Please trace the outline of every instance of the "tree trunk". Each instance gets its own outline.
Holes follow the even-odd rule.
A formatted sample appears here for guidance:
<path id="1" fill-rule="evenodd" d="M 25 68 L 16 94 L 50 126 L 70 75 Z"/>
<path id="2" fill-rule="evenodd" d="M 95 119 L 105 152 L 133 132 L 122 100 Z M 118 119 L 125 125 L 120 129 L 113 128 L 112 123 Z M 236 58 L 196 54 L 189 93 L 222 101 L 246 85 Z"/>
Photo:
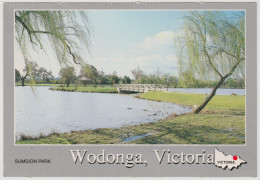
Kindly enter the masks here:
<path id="1" fill-rule="evenodd" d="M 210 94 L 200 106 L 193 111 L 193 113 L 198 114 L 208 103 L 215 95 L 216 93 L 216 91 L 225 80 L 225 79 L 227 79 L 222 77 L 218 83 L 212 90 Z"/>
<path id="2" fill-rule="evenodd" d="M 25 82 L 25 78 L 23 76 L 21 79 L 22 83 L 22 87 L 23 86 L 25 85 L 24 80 Z"/>

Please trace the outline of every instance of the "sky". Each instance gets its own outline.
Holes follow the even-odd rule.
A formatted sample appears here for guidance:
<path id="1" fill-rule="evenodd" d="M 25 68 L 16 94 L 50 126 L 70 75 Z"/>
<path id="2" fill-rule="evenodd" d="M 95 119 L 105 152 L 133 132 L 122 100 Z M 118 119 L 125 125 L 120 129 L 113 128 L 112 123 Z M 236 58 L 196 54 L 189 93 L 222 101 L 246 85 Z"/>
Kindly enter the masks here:
<path id="1" fill-rule="evenodd" d="M 138 66 L 147 74 L 153 74 L 158 70 L 163 74 L 167 73 L 171 75 L 178 76 L 178 62 L 177 58 L 174 38 L 177 32 L 183 24 L 183 17 L 189 13 L 186 11 L 159 11 L 141 10 L 143 11 L 125 10 L 97 10 L 93 11 L 88 11 L 88 15 L 90 22 L 91 46 L 90 55 L 85 48 L 83 51 L 85 52 L 83 57 L 87 63 L 95 66 L 99 71 L 103 71 L 107 74 L 114 72 L 115 70 L 120 77 L 126 75 L 133 79 L 131 71 Z M 32 56 L 37 57 L 38 64 L 53 72 L 53 76 L 57 77 L 61 68 L 52 51 L 50 48 L 46 48 L 48 56 L 42 52 L 32 52 Z M 22 72 L 24 65 L 24 61 L 17 46 L 15 49 L 15 68 Z"/>

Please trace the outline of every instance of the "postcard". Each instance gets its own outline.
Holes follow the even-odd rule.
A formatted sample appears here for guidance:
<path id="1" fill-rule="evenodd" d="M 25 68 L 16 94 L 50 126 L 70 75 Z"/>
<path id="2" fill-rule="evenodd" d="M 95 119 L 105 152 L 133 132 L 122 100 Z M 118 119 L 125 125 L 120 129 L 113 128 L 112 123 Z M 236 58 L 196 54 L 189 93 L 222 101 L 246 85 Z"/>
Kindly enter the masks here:
<path id="1" fill-rule="evenodd" d="M 89 3 L 28 3 L 4 3 L 4 10 L 4 125 L 4 176 L 9 177 L 257 177 L 257 124 L 256 29 L 256 3 Z"/>

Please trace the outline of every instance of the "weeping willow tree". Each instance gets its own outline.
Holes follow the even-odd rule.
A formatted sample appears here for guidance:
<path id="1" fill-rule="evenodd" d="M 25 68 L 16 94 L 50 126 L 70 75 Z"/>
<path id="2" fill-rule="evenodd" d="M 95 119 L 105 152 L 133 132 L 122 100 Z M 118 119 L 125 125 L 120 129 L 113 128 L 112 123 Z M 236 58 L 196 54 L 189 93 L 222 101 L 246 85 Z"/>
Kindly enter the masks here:
<path id="1" fill-rule="evenodd" d="M 90 44 L 90 37 L 89 24 L 86 12 L 82 11 L 15 11 L 15 22 L 16 40 L 23 56 L 25 63 L 26 67 L 31 67 L 31 62 L 35 61 L 38 58 L 32 56 L 32 51 L 44 51 L 47 55 L 52 49 L 56 56 L 56 58 L 59 62 L 61 66 L 66 66 L 69 64 L 76 64 L 81 65 L 85 63 L 81 55 L 80 54 L 80 50 L 86 48 L 89 52 Z"/>
<path id="2" fill-rule="evenodd" d="M 180 31 L 177 39 L 180 81 L 182 82 L 186 79 L 193 80 L 191 79 L 212 80 L 218 80 L 218 82 L 209 95 L 205 98 L 204 102 L 195 109 L 192 113 L 199 113 L 215 95 L 216 91 L 225 80 L 231 76 L 233 77 L 237 76 L 239 77 L 244 76 L 245 60 L 245 17 L 244 12 L 240 12 L 231 17 L 228 17 L 222 12 L 203 11 L 205 12 L 190 12 L 190 15 L 184 18 L 184 24 Z"/>

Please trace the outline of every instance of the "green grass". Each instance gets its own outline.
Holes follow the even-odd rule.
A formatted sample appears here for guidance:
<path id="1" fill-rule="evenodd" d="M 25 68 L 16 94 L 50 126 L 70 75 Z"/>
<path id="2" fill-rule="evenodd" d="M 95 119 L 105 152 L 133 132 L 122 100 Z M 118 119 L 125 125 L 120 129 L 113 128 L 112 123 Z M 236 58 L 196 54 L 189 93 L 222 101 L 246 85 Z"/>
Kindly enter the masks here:
<path id="1" fill-rule="evenodd" d="M 25 140 L 17 141 L 17 144 L 120 144 L 125 139 L 129 137 L 147 134 L 148 133 L 154 133 L 154 134 L 131 141 L 126 142 L 130 144 L 245 144 L 245 96 L 215 96 L 200 114 L 190 114 L 178 116 L 174 115 L 156 122 L 118 128 L 105 128 L 93 130 L 78 131 L 69 133 L 61 134 L 53 133 L 47 136 L 39 138 L 25 138 Z M 136 96 L 139 98 L 147 99 L 151 100 L 168 102 L 191 106 L 195 104 L 198 105 L 204 100 L 204 95 L 172 92 L 149 92 Z"/>
<path id="2" fill-rule="evenodd" d="M 25 86 L 59 86 L 63 84 L 35 84 L 25 83 Z M 22 83 L 15 83 L 15 86 L 22 86 Z"/>
<path id="3" fill-rule="evenodd" d="M 141 98 L 158 101 L 162 101 L 167 102 L 174 103 L 182 105 L 189 105 L 187 106 L 200 105 L 204 100 L 204 96 L 206 95 L 200 94 L 183 93 L 179 92 L 151 92 L 153 91 L 139 95 L 140 99 Z M 245 96 L 217 95 L 216 94 L 207 105 L 204 109 L 211 110 L 218 110 L 227 111 L 235 109 L 239 110 L 240 109 L 245 109 Z"/>
<path id="4" fill-rule="evenodd" d="M 62 91 L 68 91 L 83 92 L 101 93 L 117 93 L 117 89 L 116 88 L 102 87 L 76 87 L 78 88 L 74 87 L 59 87 L 55 88 L 51 88 L 51 90 Z"/>

